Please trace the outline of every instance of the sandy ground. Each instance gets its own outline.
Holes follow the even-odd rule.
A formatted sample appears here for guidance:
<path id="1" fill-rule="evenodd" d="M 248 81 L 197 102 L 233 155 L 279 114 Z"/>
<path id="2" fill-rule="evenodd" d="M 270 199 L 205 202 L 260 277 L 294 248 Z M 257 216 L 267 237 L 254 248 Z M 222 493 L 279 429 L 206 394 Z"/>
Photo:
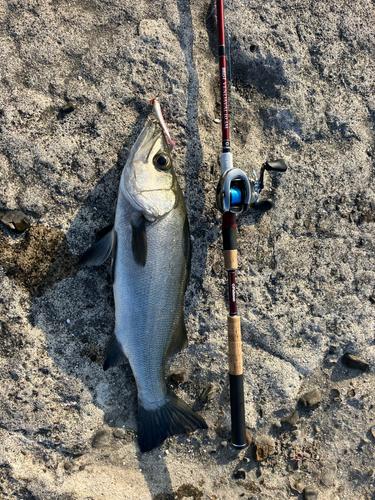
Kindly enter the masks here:
<path id="1" fill-rule="evenodd" d="M 332 499 L 369 500 L 375 498 L 375 419 L 374 398 L 375 311 L 374 76 L 375 72 L 374 7 L 373 1 L 230 0 L 226 14 L 229 21 L 236 165 L 251 175 L 266 159 L 285 158 L 290 170 L 266 177 L 265 195 L 272 199 L 276 207 L 265 215 L 251 210 L 239 218 L 238 310 L 242 318 L 247 423 L 254 444 L 239 452 L 231 448 L 226 343 L 226 277 L 221 254 L 220 215 L 213 204 L 219 173 L 220 137 L 216 26 L 214 2 L 179 0 L 0 0 L 0 209 L 20 209 L 30 218 L 30 229 L 19 235 L 2 223 L 0 238 L 0 392 L 0 498 L 26 500 L 133 500 Z M 172 438 L 150 453 L 141 454 L 136 441 L 136 387 L 128 364 L 103 372 L 104 351 L 114 327 L 114 307 L 109 267 L 78 269 L 78 257 L 94 241 L 96 232 L 113 221 L 119 178 L 129 150 L 150 113 L 149 99 L 158 94 L 175 144 L 174 165 L 185 196 L 193 241 L 192 275 L 185 302 L 189 347 L 168 365 L 168 385 L 206 418 L 210 429 Z M 370 365 L 365 372 L 344 365 L 341 358 L 347 351 Z M 271 439 L 270 456 L 261 462 L 254 459 L 255 442 Z M 316 388 L 312 406 L 304 406 L 300 396 Z"/>

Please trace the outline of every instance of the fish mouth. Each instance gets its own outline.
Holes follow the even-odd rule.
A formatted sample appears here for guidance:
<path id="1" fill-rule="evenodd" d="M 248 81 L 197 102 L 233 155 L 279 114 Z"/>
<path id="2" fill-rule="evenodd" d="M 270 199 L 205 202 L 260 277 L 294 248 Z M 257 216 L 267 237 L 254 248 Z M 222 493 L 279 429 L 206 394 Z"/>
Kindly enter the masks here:
<path id="1" fill-rule="evenodd" d="M 155 144 L 158 140 L 162 139 L 163 146 L 162 149 L 170 154 L 171 149 L 169 144 L 161 127 L 158 120 L 154 117 L 150 117 L 147 122 L 132 148 L 132 160 L 136 157 L 141 160 L 147 162 L 154 148 Z"/>

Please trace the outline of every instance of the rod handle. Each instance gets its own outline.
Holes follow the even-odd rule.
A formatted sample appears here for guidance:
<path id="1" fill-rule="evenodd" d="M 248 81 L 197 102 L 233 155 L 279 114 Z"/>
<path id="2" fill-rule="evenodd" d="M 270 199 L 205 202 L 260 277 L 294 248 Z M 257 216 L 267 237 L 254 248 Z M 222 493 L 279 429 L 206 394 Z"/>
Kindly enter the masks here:
<path id="1" fill-rule="evenodd" d="M 229 374 L 230 384 L 231 417 L 232 435 L 232 443 L 235 448 L 242 448 L 246 446 L 246 437 L 245 414 L 244 397 L 243 378 L 243 374 L 239 375 L 235 375 Z"/>
<path id="2" fill-rule="evenodd" d="M 228 271 L 235 270 L 238 268 L 237 251 L 238 250 L 225 250 L 223 251 L 224 257 L 224 268 Z"/>
<path id="3" fill-rule="evenodd" d="M 228 341 L 229 363 L 229 373 L 232 375 L 240 375 L 243 373 L 242 356 L 241 335 L 240 316 L 228 316 Z"/>

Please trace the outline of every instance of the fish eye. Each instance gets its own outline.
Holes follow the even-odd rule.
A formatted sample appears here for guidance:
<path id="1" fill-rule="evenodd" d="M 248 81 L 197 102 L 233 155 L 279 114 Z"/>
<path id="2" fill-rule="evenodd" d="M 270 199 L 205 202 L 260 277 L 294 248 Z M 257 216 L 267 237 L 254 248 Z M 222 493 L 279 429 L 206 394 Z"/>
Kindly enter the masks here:
<path id="1" fill-rule="evenodd" d="M 155 155 L 153 161 L 155 166 L 160 170 L 165 171 L 169 169 L 171 164 L 169 156 L 168 156 L 164 153 L 157 153 L 159 154 Z"/>

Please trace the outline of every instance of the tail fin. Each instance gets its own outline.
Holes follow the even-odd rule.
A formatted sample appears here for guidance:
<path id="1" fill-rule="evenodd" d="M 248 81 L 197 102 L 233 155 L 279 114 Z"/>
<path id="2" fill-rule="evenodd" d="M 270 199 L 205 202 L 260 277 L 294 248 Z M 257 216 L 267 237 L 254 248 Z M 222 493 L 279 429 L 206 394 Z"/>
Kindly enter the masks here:
<path id="1" fill-rule="evenodd" d="M 153 410 L 145 410 L 140 404 L 138 410 L 138 439 L 140 448 L 142 452 L 149 451 L 159 445 L 169 436 L 192 432 L 199 428 L 206 429 L 207 425 L 204 419 L 196 413 L 182 400 L 169 391 L 167 403 L 160 408 Z"/>

